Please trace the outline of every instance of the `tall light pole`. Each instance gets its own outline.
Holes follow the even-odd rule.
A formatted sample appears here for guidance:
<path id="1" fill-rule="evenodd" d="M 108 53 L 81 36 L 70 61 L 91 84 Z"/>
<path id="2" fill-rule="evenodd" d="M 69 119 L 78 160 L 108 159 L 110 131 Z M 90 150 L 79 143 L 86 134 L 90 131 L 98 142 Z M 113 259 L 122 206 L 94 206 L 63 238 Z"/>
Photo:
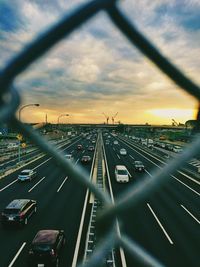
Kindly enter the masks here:
<path id="1" fill-rule="evenodd" d="M 69 114 L 62 114 L 58 116 L 57 124 L 59 124 L 59 121 L 60 117 L 65 116 L 69 116 Z"/>
<path id="2" fill-rule="evenodd" d="M 35 104 L 29 104 L 22 106 L 19 110 L 19 121 L 21 121 L 21 113 L 24 108 L 31 106 L 37 106 L 37 107 L 41 105 L 37 103 Z M 18 162 L 20 162 L 21 158 L 21 140 L 19 140 L 18 147 Z"/>
<path id="3" fill-rule="evenodd" d="M 29 104 L 22 106 L 19 110 L 19 121 L 21 121 L 21 113 L 24 108 L 31 106 L 40 106 L 40 104 L 36 103 L 38 104 Z"/>

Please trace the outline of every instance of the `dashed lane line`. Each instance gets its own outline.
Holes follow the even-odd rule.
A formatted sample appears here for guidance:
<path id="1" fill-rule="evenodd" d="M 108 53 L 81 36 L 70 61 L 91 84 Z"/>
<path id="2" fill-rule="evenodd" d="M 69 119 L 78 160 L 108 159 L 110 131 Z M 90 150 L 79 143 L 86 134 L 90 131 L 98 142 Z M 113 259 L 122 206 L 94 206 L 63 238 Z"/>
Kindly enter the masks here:
<path id="1" fill-rule="evenodd" d="M 163 226 L 154 212 L 149 203 L 147 203 L 147 205 L 154 217 L 162 230 L 170 243 L 170 244 L 174 244 L 173 243 L 172 239 L 171 239 L 166 231 Z"/>
<path id="2" fill-rule="evenodd" d="M 26 243 L 25 241 L 17 252 L 10 264 L 9 263 L 8 267 L 12 267 L 14 264 L 19 255 L 25 246 L 26 244 Z"/>
<path id="3" fill-rule="evenodd" d="M 16 179 L 4 187 L 0 189 L 0 192 L 4 190 L 13 184 L 17 182 L 18 179 Z"/>
<path id="4" fill-rule="evenodd" d="M 28 190 L 28 192 L 30 192 L 40 183 L 46 178 L 44 177 L 40 179 L 33 187 Z"/>
<path id="5" fill-rule="evenodd" d="M 185 205 L 181 205 L 181 207 L 194 219 L 199 225 L 200 223 L 200 221 L 185 207 L 183 206 Z"/>
<path id="6" fill-rule="evenodd" d="M 68 176 L 66 177 L 65 178 L 58 189 L 57 192 L 59 192 L 68 178 Z"/>

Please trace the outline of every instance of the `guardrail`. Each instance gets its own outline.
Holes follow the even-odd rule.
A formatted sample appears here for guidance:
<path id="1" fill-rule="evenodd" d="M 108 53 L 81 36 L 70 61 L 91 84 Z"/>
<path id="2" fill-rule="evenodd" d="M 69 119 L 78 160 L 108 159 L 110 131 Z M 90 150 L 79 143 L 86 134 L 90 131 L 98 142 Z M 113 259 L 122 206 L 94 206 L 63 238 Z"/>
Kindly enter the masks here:
<path id="1" fill-rule="evenodd" d="M 98 230 L 96 226 L 97 222 L 97 217 L 98 213 L 100 213 L 103 208 L 102 203 L 96 196 L 91 194 L 90 198 L 92 203 L 92 206 L 90 218 L 87 235 L 86 242 L 84 257 L 84 262 L 87 262 L 90 258 L 95 249 L 95 248 L 99 241 Z M 104 193 L 105 191 L 105 166 L 102 148 L 103 144 L 102 135 L 99 135 L 98 138 L 95 159 L 93 174 L 93 181 L 97 185 L 98 189 Z M 103 259 L 101 260 L 102 264 L 101 266 L 104 267 L 115 267 L 115 261 L 114 252 L 112 248 L 109 253 L 103 261 Z"/>
<path id="2" fill-rule="evenodd" d="M 19 121 L 15 116 L 20 103 L 20 99 L 19 92 L 14 82 L 16 77 L 24 71 L 28 66 L 54 46 L 61 39 L 68 36 L 76 29 L 93 17 L 100 11 L 104 11 L 118 29 L 128 40 L 160 69 L 164 73 L 181 88 L 190 95 L 194 97 L 199 101 L 200 99 L 200 89 L 194 82 L 189 79 L 163 55 L 162 55 L 142 33 L 138 31 L 118 7 L 116 0 L 94 0 L 79 7 L 78 9 L 66 16 L 37 39 L 32 42 L 18 54 L 1 70 L 0 77 L 0 101 L 1 105 L 0 110 L 0 123 L 9 122 L 34 143 L 45 153 L 52 157 L 55 163 L 59 163 L 62 170 L 88 189 L 101 201 L 105 207 L 98 219 L 98 223 L 102 238 L 95 251 L 85 266 L 100 266 L 99 258 L 104 257 L 113 246 L 120 246 L 125 249 L 139 262 L 140 266 L 163 266 L 158 260 L 154 259 L 147 254 L 144 249 L 140 247 L 132 240 L 126 236 L 118 236 L 115 230 L 114 223 L 116 216 L 121 214 L 125 210 L 131 209 L 152 192 L 156 190 L 163 184 L 168 182 L 169 175 L 184 164 L 191 158 L 199 153 L 200 145 L 200 136 L 198 133 L 189 147 L 175 160 L 153 175 L 154 178 L 136 188 L 130 187 L 125 194 L 119 198 L 117 204 L 113 205 L 108 195 L 95 186 L 82 171 L 78 166 L 75 168 L 53 147 L 41 136 L 31 128 Z M 197 120 L 200 121 L 200 109 L 197 115 Z"/>

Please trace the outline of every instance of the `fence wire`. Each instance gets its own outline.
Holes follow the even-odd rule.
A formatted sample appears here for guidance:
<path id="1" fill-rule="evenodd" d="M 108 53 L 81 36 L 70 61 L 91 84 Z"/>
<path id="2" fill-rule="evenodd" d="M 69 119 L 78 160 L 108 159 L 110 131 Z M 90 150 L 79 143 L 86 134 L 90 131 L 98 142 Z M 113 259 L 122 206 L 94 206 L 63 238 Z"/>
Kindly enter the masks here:
<path id="1" fill-rule="evenodd" d="M 103 202 L 105 209 L 102 213 L 99 219 L 99 227 L 103 238 L 96 251 L 89 262 L 84 266 L 97 266 L 104 255 L 114 246 L 120 246 L 126 249 L 144 266 L 163 266 L 136 243 L 128 237 L 119 235 L 115 227 L 115 221 L 116 217 L 126 210 L 132 208 L 153 191 L 158 189 L 163 183 L 167 183 L 169 175 L 189 159 L 197 155 L 200 148 L 200 138 L 197 134 L 190 146 L 186 149 L 182 155 L 161 170 L 159 170 L 153 175 L 153 179 L 146 181 L 136 188 L 132 187 L 119 199 L 113 204 L 108 194 L 104 193 L 98 189 L 78 167 L 74 167 L 52 146 L 31 128 L 19 121 L 15 116 L 16 111 L 20 103 L 20 96 L 14 82 L 16 77 L 28 67 L 32 63 L 65 37 L 69 36 L 72 32 L 99 12 L 103 11 L 107 13 L 111 20 L 126 38 L 157 66 L 158 68 L 185 91 L 196 98 L 199 103 L 200 96 L 200 89 L 194 82 L 189 79 L 154 47 L 150 41 L 140 32 L 135 27 L 121 11 L 117 5 L 117 0 L 95 0 L 81 6 L 69 15 L 67 15 L 49 30 L 45 32 L 38 38 L 32 42 L 11 60 L 0 72 L 0 122 L 5 123 L 9 123 L 17 127 L 19 131 L 32 141 L 43 151 L 53 158 L 54 161 L 59 163 L 64 172 L 70 175 L 82 185 L 88 188 L 99 199 Z M 197 118 L 199 121 L 200 117 L 198 114 Z M 110 223 L 108 227 L 108 220 Z"/>

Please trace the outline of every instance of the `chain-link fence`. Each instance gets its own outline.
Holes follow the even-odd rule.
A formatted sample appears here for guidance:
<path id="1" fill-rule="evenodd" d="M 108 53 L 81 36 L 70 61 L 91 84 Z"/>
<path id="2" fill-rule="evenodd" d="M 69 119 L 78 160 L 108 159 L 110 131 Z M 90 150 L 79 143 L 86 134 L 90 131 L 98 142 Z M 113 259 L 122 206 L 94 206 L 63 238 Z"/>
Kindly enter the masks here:
<path id="1" fill-rule="evenodd" d="M 22 133 L 31 140 L 44 152 L 53 158 L 55 162 L 59 162 L 62 170 L 87 188 L 101 200 L 105 207 L 99 218 L 99 230 L 103 238 L 101 242 L 85 266 L 101 266 L 101 260 L 108 252 L 113 247 L 122 247 L 132 255 L 139 262 L 140 266 L 163 266 L 154 258 L 136 243 L 128 237 L 123 235 L 121 236 L 117 230 L 115 219 L 126 210 L 131 209 L 152 192 L 160 187 L 163 183 L 167 183 L 169 175 L 182 165 L 189 159 L 195 156 L 200 148 L 200 141 L 198 133 L 189 147 L 175 160 L 153 174 L 153 179 L 146 180 L 137 187 L 132 187 L 113 204 L 108 194 L 104 193 L 98 189 L 78 167 L 74 167 L 62 157 L 62 155 L 36 132 L 29 127 L 18 120 L 15 116 L 16 111 L 20 103 L 20 97 L 17 89 L 14 83 L 15 78 L 29 66 L 33 62 L 45 53 L 61 39 L 68 36 L 82 24 L 101 11 L 105 11 L 112 21 L 125 37 L 147 57 L 164 73 L 179 86 L 189 94 L 194 96 L 198 101 L 200 98 L 200 91 L 199 87 L 186 77 L 153 46 L 149 40 L 139 32 L 118 7 L 116 0 L 96 0 L 88 3 L 82 6 L 59 22 L 33 42 L 20 53 L 0 71 L 0 86 L 1 90 L 0 97 L 0 122 L 5 123 L 9 123 L 16 127 Z M 197 119 L 200 119 L 198 114 Z"/>

